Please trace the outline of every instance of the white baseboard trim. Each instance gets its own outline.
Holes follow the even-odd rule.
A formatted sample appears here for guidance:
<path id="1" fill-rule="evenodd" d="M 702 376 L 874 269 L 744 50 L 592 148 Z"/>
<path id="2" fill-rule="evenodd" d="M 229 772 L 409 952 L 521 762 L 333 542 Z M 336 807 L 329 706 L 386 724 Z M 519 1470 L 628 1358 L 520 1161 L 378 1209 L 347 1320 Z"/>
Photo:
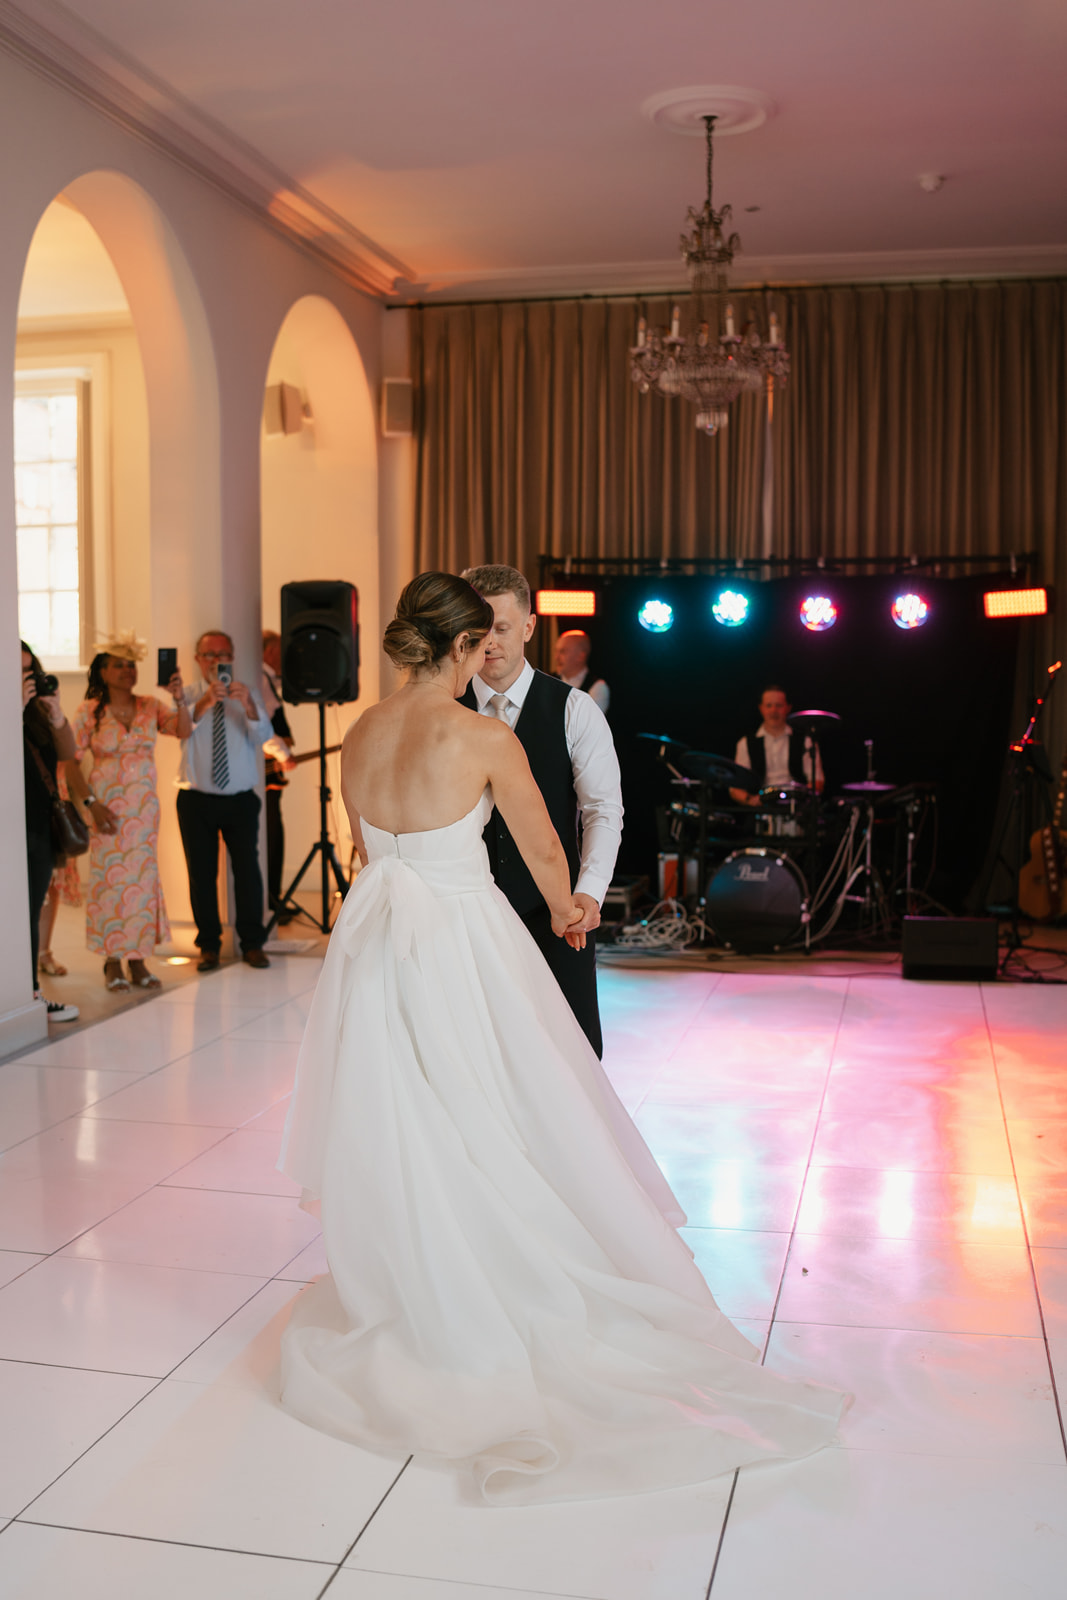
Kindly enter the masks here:
<path id="1" fill-rule="evenodd" d="M 47 1010 L 42 1002 L 34 1001 L 27 1005 L 0 1015 L 0 1056 L 8 1055 L 46 1040 L 48 1036 Z"/>

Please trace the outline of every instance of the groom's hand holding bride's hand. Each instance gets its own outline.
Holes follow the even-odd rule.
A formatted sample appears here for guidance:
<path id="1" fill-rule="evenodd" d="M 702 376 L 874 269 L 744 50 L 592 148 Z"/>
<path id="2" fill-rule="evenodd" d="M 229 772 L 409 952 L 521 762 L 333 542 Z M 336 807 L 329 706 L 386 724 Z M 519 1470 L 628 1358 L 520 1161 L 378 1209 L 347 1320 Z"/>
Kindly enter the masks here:
<path id="1" fill-rule="evenodd" d="M 584 949 L 586 944 L 586 933 L 596 928 L 600 922 L 600 905 L 590 896 L 583 894 L 575 894 L 571 907 L 566 916 L 552 915 L 552 931 L 558 937 L 562 937 L 575 949 Z"/>

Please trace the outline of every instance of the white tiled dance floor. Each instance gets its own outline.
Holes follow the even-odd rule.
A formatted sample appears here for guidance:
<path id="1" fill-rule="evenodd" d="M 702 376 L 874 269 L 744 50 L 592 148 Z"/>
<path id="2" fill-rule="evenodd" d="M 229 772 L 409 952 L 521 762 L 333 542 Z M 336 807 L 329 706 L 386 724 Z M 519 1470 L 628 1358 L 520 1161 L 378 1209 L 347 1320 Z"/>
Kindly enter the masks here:
<path id="1" fill-rule="evenodd" d="M 271 1390 L 278 1337 L 293 1296 L 323 1265 L 315 1229 L 273 1167 L 315 961 L 289 958 L 263 974 L 233 968 L 0 1067 L 0 1597 L 10 1600 L 348 1600 L 524 1600 L 544 1595 L 619 1600 L 1009 1600 L 1067 1595 L 1067 1467 L 1054 1383 L 1067 1377 L 1067 988 L 906 984 L 899 979 L 607 971 L 602 978 L 612 1075 L 690 1213 L 690 1242 L 723 1308 L 766 1346 L 769 1363 L 854 1390 L 840 1445 L 801 1463 L 760 1468 L 680 1492 L 528 1510 L 489 1510 L 461 1503 L 448 1475 L 377 1458 L 309 1430 L 279 1411 Z"/>

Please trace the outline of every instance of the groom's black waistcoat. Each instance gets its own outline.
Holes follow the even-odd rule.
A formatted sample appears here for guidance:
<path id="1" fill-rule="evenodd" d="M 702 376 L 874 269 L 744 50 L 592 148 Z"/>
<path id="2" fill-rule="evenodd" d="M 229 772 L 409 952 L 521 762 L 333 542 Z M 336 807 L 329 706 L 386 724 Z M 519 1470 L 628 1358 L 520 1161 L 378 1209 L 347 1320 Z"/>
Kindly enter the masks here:
<path id="1" fill-rule="evenodd" d="M 574 777 L 565 734 L 565 706 L 571 687 L 536 670 L 514 730 L 527 755 L 534 778 L 544 798 L 550 818 L 565 850 L 573 888 L 580 870 Z M 519 915 L 527 915 L 545 903 L 507 827 L 495 808 L 483 834 L 494 879 Z M 477 704 L 472 685 L 460 702 L 476 710 Z"/>

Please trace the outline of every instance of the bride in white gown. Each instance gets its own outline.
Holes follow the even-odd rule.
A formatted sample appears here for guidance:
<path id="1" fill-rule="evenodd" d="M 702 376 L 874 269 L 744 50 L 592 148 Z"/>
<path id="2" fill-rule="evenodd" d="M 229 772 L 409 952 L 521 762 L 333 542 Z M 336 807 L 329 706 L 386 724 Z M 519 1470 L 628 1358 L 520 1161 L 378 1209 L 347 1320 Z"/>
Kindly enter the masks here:
<path id="1" fill-rule="evenodd" d="M 304 1036 L 280 1165 L 321 1209 L 329 1273 L 300 1297 L 283 1340 L 282 1404 L 304 1422 L 373 1450 L 452 1463 L 493 1506 L 625 1494 L 702 1481 L 748 1462 L 808 1454 L 831 1440 L 847 1397 L 815 1383 L 789 1382 L 757 1364 L 757 1350 L 721 1313 L 677 1230 L 685 1216 L 620 1103 L 527 930 L 491 879 L 481 835 L 494 799 L 550 908 L 558 935 L 582 917 L 571 897 L 566 862 L 518 740 L 506 725 L 455 704 L 482 662 L 492 611 L 462 579 L 424 573 L 404 590 L 384 648 L 407 675 L 400 690 L 362 715 L 344 742 L 341 786 L 363 867 L 338 916 Z"/>

